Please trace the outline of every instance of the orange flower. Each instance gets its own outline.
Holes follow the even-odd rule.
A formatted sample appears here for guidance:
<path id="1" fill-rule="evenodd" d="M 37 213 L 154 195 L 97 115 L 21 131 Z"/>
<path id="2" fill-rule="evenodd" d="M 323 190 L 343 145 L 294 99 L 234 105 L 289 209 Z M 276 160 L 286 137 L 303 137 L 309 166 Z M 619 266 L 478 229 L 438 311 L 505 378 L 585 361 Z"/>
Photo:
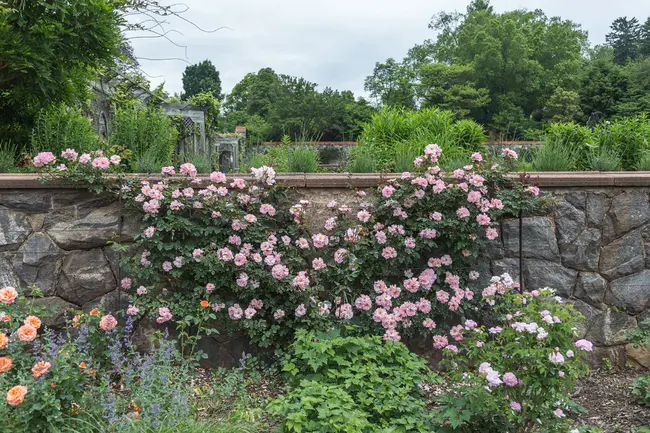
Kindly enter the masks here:
<path id="1" fill-rule="evenodd" d="M 30 325 L 24 325 L 19 328 L 18 328 L 17 332 L 18 338 L 22 341 L 27 342 L 32 341 L 36 338 L 37 334 L 37 329 L 34 327 Z"/>
<path id="2" fill-rule="evenodd" d="M 79 366 L 81 369 L 85 369 L 86 367 L 86 366 L 85 362 L 82 361 L 79 365 Z"/>
<path id="3" fill-rule="evenodd" d="M 209 307 L 209 302 L 206 300 L 202 300 L 200 303 L 201 306 L 205 308 Z"/>
<path id="4" fill-rule="evenodd" d="M 4 333 L 0 333 L 0 349 L 4 349 L 8 344 L 8 338 Z"/>
<path id="5" fill-rule="evenodd" d="M 101 313 L 98 309 L 94 308 L 90 311 L 89 315 L 90 314 L 92 316 L 96 315 L 100 315 Z"/>
<path id="6" fill-rule="evenodd" d="M 0 322 L 8 322 L 12 319 L 11 318 L 9 315 L 0 313 Z"/>
<path id="7" fill-rule="evenodd" d="M 33 326 L 34 328 L 39 329 L 41 326 L 41 321 L 38 317 L 34 316 L 27 316 L 24 320 L 24 324 L 27 325 Z"/>
<path id="8" fill-rule="evenodd" d="M 52 388 L 55 388 L 56 387 L 56 383 L 54 382 L 52 382 L 51 385 Z"/>
<path id="9" fill-rule="evenodd" d="M 7 393 L 7 403 L 10 405 L 18 405 L 22 403 L 27 392 L 27 387 L 18 385 L 10 389 Z"/>
<path id="10" fill-rule="evenodd" d="M 6 287 L 1 289 L 0 290 L 0 302 L 7 304 L 12 304 L 16 298 L 18 294 L 14 287 Z"/>
<path id="11" fill-rule="evenodd" d="M 81 315 L 75 315 L 72 320 L 75 323 L 79 322 L 80 318 L 81 320 Z"/>
<path id="12" fill-rule="evenodd" d="M 129 409 L 133 410 L 132 411 L 137 413 L 141 411 L 141 408 L 136 404 L 134 400 L 131 400 L 131 402 L 129 405 Z"/>
<path id="13" fill-rule="evenodd" d="M 114 316 L 113 316 L 109 314 L 104 316 L 100 319 L 100 325 L 99 323 L 100 328 L 107 332 L 115 328 L 117 324 L 117 321 Z"/>
<path id="14" fill-rule="evenodd" d="M 8 357 L 0 357 L 0 374 L 6 372 L 10 370 L 12 366 L 12 359 Z"/>
<path id="15" fill-rule="evenodd" d="M 72 403 L 71 408 L 71 414 L 76 415 L 79 413 L 80 406 L 76 403 Z"/>
<path id="16" fill-rule="evenodd" d="M 33 377 L 39 377 L 43 375 L 48 371 L 51 366 L 51 363 L 42 361 L 39 362 L 33 366 L 31 370 L 33 374 Z"/>

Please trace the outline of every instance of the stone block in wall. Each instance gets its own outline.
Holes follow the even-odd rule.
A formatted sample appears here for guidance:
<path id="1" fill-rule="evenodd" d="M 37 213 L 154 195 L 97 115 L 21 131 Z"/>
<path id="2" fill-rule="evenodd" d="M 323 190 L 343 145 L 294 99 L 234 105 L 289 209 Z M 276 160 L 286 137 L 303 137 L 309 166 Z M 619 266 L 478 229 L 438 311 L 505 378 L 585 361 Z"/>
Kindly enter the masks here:
<path id="1" fill-rule="evenodd" d="M 547 217 L 532 217 L 530 218 L 524 218 L 522 222 L 522 250 L 524 258 L 540 259 L 554 261 L 560 261 L 560 256 L 553 221 Z M 502 234 L 504 247 L 507 255 L 513 257 L 519 257 L 519 220 L 506 220 L 502 224 Z"/>
<path id="2" fill-rule="evenodd" d="M 638 346 L 640 347 L 635 347 L 631 344 L 627 344 L 625 347 L 628 364 L 633 364 L 633 366 L 639 366 L 647 369 L 650 368 L 650 347 Z"/>
<path id="3" fill-rule="evenodd" d="M 64 326 L 67 320 L 70 320 L 73 316 L 73 312 L 79 308 L 75 305 L 55 296 L 50 297 L 40 298 L 34 299 L 34 306 L 45 308 L 45 312 L 42 318 L 47 326 L 53 328 L 60 328 Z"/>
<path id="4" fill-rule="evenodd" d="M 627 358 L 625 348 L 622 344 L 618 346 L 608 347 L 594 347 L 593 351 L 588 354 L 587 362 L 591 368 L 600 368 L 604 367 L 608 368 L 615 367 L 625 367 L 627 364 Z"/>
<path id="5" fill-rule="evenodd" d="M 91 311 L 94 308 L 98 308 L 107 313 L 115 314 L 120 311 L 126 310 L 129 305 L 129 299 L 127 293 L 121 289 L 117 288 L 96 299 L 90 301 L 82 306 L 82 310 L 87 313 Z"/>
<path id="6" fill-rule="evenodd" d="M 581 300 L 577 299 L 568 299 L 564 301 L 569 304 L 573 305 L 575 310 L 584 316 L 584 320 L 578 323 L 577 327 L 580 339 L 584 337 L 594 321 L 594 319 L 600 315 L 601 311 L 588 304 Z"/>
<path id="7" fill-rule="evenodd" d="M 597 273 L 581 272 L 579 275 L 578 280 L 574 294 L 575 297 L 598 308 L 603 308 L 604 304 L 605 294 L 607 290 L 607 281 Z"/>
<path id="8" fill-rule="evenodd" d="M 640 191 L 635 190 L 624 192 L 615 196 L 611 200 L 611 205 L 607 213 L 603 223 L 603 238 L 607 243 L 623 234 L 641 226 L 650 221 L 650 204 L 648 201 L 647 191 L 643 190 Z"/>
<path id="9" fill-rule="evenodd" d="M 606 195 L 602 193 L 587 193 L 586 202 L 586 214 L 588 227 L 601 227 L 603 222 L 604 217 L 608 208 L 608 200 Z"/>
<path id="10" fill-rule="evenodd" d="M 564 199 L 574 207 L 584 212 L 586 209 L 586 205 L 587 193 L 584 191 L 572 191 L 564 194 Z"/>
<path id="11" fill-rule="evenodd" d="M 11 264 L 12 256 L 10 253 L 0 253 L 0 287 L 19 287 L 19 282 L 18 278 L 15 274 L 14 270 Z"/>
<path id="12" fill-rule="evenodd" d="M 581 234 L 586 227 L 586 217 L 584 212 L 578 209 L 567 201 L 560 201 L 555 207 L 554 215 L 558 234 L 558 239 L 560 246 L 571 243 Z M 583 208 L 584 206 L 584 195 L 583 197 Z"/>
<path id="13" fill-rule="evenodd" d="M 487 240 L 484 251 L 482 253 L 484 257 L 490 260 L 496 260 L 504 258 L 505 254 L 505 250 L 503 244 L 500 227 L 495 227 L 499 233 L 499 235 L 496 239 L 492 240 Z"/>
<path id="14" fill-rule="evenodd" d="M 0 208 L 0 251 L 6 251 L 16 249 L 20 246 L 27 237 L 31 231 L 31 227 L 29 225 L 25 214 L 5 208 Z"/>
<path id="15" fill-rule="evenodd" d="M 523 270 L 524 286 L 526 290 L 530 290 L 547 287 L 554 288 L 559 296 L 566 297 L 572 296 L 577 282 L 578 271 L 566 268 L 557 263 L 548 261 L 533 259 L 524 259 Z"/>
<path id="16" fill-rule="evenodd" d="M 601 314 L 595 317 L 585 337 L 597 345 L 604 346 L 612 346 L 626 343 L 626 333 L 637 326 L 637 322 L 635 318 L 624 312 L 614 310 L 610 308 Z"/>
<path id="17" fill-rule="evenodd" d="M 612 280 L 641 271 L 645 266 L 644 249 L 641 231 L 635 231 L 613 241 L 602 248 L 600 257 L 599 270 L 601 274 L 607 279 Z"/>
<path id="18" fill-rule="evenodd" d="M 81 306 L 110 292 L 117 288 L 117 282 L 106 257 L 101 249 L 97 248 L 89 251 L 76 251 L 68 254 L 64 260 L 62 267 L 61 275 L 59 276 L 56 294 L 63 299 L 76 305 Z"/>
<path id="19" fill-rule="evenodd" d="M 107 206 L 82 209 L 75 207 L 68 207 L 48 213 L 44 223 L 44 229 L 51 238 L 62 248 L 66 250 L 89 249 L 104 246 L 119 232 L 119 224 L 121 213 L 120 205 L 117 201 Z"/>
<path id="20" fill-rule="evenodd" d="M 611 283 L 612 301 L 615 305 L 628 311 L 633 314 L 643 312 L 650 304 L 650 270 L 646 269 L 639 273 L 615 280 Z"/>
<path id="21" fill-rule="evenodd" d="M 569 244 L 564 244 L 560 243 L 560 248 L 563 265 L 570 268 L 585 271 L 597 271 L 599 264 L 601 240 L 601 233 L 599 229 L 595 228 L 590 228 L 583 231 Z"/>
<path id="22" fill-rule="evenodd" d="M 13 265 L 15 272 L 19 277 L 23 287 L 30 287 L 34 285 L 42 291 L 45 296 L 52 296 L 55 292 L 57 278 L 60 270 L 64 252 L 54 243 L 50 237 L 43 233 L 34 233 L 27 240 L 18 250 L 13 259 Z"/>

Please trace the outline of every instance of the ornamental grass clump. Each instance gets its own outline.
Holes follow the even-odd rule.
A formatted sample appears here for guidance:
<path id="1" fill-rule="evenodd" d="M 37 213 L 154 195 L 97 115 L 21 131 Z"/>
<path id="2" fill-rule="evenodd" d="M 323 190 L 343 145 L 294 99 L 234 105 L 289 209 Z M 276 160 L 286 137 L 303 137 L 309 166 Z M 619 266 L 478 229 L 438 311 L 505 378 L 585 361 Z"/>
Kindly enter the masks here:
<path id="1" fill-rule="evenodd" d="M 569 399 L 575 380 L 587 372 L 586 354 L 593 349 L 592 343 L 577 336 L 577 326 L 583 318 L 571 305 L 565 303 L 548 288 L 520 293 L 517 285 L 508 274 L 493 278 L 481 294 L 481 302 L 491 307 L 496 314 L 490 325 L 481 325 L 470 319 L 452 328 L 449 333 L 434 335 L 434 347 L 443 352 L 443 364 L 453 385 L 451 390 L 437 401 L 436 418 L 441 425 L 439 432 L 570 432 L 571 428 L 570 413 L 579 407 Z"/>

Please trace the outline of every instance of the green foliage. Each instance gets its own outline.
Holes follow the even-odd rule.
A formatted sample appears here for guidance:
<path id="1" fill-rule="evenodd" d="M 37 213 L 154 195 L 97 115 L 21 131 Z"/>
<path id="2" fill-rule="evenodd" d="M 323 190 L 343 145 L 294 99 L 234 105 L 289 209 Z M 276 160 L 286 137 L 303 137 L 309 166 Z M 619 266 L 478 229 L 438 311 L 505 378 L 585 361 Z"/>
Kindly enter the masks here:
<path id="1" fill-rule="evenodd" d="M 46 110 L 41 111 L 36 119 L 35 123 L 31 136 L 31 151 L 33 155 L 43 151 L 50 151 L 57 155 L 68 148 L 74 149 L 80 152 L 87 152 L 96 149 L 98 145 L 98 140 L 89 118 L 83 116 L 80 110 L 61 105 L 50 107 Z"/>
<path id="2" fill-rule="evenodd" d="M 409 154 L 416 156 L 422 153 L 426 144 L 437 143 L 443 150 L 445 158 L 461 150 L 466 158 L 470 153 L 481 150 L 481 144 L 484 140 L 485 136 L 481 126 L 471 120 L 462 120 L 454 123 L 452 112 L 433 108 L 416 111 L 407 111 L 399 109 L 385 109 L 374 115 L 372 121 L 366 124 L 360 143 L 359 148 L 372 152 L 382 168 L 395 169 L 395 163 L 398 159 L 397 150 L 404 156 L 407 148 Z M 402 167 L 407 166 L 402 162 Z"/>
<path id="3" fill-rule="evenodd" d="M 220 75 L 210 60 L 205 60 L 197 64 L 190 65 L 186 67 L 182 77 L 183 85 L 183 100 L 188 100 L 193 97 L 202 93 L 210 94 L 215 100 L 221 100 L 223 96 L 221 93 L 221 82 Z"/>
<path id="4" fill-rule="evenodd" d="M 326 141 L 351 140 L 358 136 L 364 122 L 370 119 L 373 109 L 365 99 L 361 98 L 356 99 L 351 91 L 335 91 L 327 87 L 319 92 L 316 84 L 301 78 L 278 74 L 270 68 L 264 68 L 257 72 L 249 74 L 237 84 L 226 98 L 224 105 L 225 112 L 224 131 L 232 131 L 236 125 L 242 125 L 255 135 L 249 139 L 249 144 L 256 144 L 262 141 L 279 141 L 284 134 L 288 135 L 294 140 L 298 140 L 302 137 L 319 137 Z"/>
<path id="5" fill-rule="evenodd" d="M 634 169 L 638 171 L 650 171 L 650 151 L 645 151 L 642 155 L 638 162 L 635 164 Z"/>
<path id="6" fill-rule="evenodd" d="M 292 146 L 285 147 L 287 154 L 285 158 L 287 165 L 286 172 L 315 173 L 317 170 L 319 162 L 318 154 L 317 150 L 308 146 L 302 146 L 294 145 Z"/>
<path id="7" fill-rule="evenodd" d="M 141 106 L 137 103 L 117 110 L 113 118 L 109 140 L 112 145 L 122 146 L 131 151 L 133 160 L 136 166 L 141 168 L 152 169 L 170 165 L 172 161 L 172 157 L 178 134 L 177 130 L 173 127 L 170 118 L 159 109 Z"/>
<path id="8" fill-rule="evenodd" d="M 381 337 L 343 337 L 337 334 L 320 335 L 298 330 L 295 341 L 291 347 L 293 353 L 282 369 L 287 373 L 289 392 L 270 403 L 269 410 L 283 419 L 282 432 L 341 432 L 350 433 L 393 432 L 431 432 L 431 426 L 424 399 L 419 388 L 427 364 L 399 342 L 382 341 Z"/>
<path id="9" fill-rule="evenodd" d="M 71 2 L 51 2 L 15 0 L 6 0 L 0 10 L 0 87 L 0 135 L 22 142 L 27 140 L 33 122 L 38 113 L 52 104 L 64 103 L 73 106 L 87 98 L 90 80 L 96 77 L 96 72 L 102 67 L 112 65 L 115 59 L 120 56 L 119 47 L 121 43 L 120 27 L 123 22 L 122 16 L 126 3 L 121 0 L 83 0 Z"/>
<path id="10" fill-rule="evenodd" d="M 641 376 L 634 381 L 632 385 L 632 394 L 637 398 L 638 404 L 643 406 L 650 407 L 650 374 L 646 374 Z"/>
<path id="11" fill-rule="evenodd" d="M 644 115 L 639 117 L 627 118 L 599 125 L 594 132 L 594 143 L 598 146 L 610 149 L 620 155 L 623 170 L 633 170 L 635 165 L 644 155 L 646 151 L 650 148 L 650 122 Z"/>
<path id="12" fill-rule="evenodd" d="M 548 99 L 544 108 L 544 118 L 551 122 L 571 122 L 581 117 L 582 113 L 580 102 L 580 95 L 575 91 L 568 91 L 559 87 L 558 87 Z"/>

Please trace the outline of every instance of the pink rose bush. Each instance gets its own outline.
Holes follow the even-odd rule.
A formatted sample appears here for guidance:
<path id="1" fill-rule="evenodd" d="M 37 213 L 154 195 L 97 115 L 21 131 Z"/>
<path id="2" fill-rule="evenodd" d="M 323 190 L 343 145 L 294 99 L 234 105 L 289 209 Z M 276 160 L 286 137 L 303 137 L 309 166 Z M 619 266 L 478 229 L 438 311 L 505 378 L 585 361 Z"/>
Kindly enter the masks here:
<path id="1" fill-rule="evenodd" d="M 307 231 L 303 220 L 311 205 L 306 199 L 291 205 L 282 189 L 275 184 L 275 171 L 269 167 L 252 168 L 249 179 L 230 177 L 218 172 L 200 178 L 191 163 L 162 168 L 163 178 L 156 182 L 124 180 L 119 192 L 127 205 L 143 215 L 142 230 L 135 243 L 142 252 L 130 260 L 130 315 L 137 318 L 146 317 L 161 323 L 201 317 L 220 329 L 245 330 L 258 344 L 268 345 L 287 340 L 300 327 L 327 328 L 334 323 L 355 324 L 364 331 L 397 341 L 412 335 L 431 335 L 471 311 L 490 309 L 478 298 L 487 275 L 476 265 L 479 251 L 487 241 L 499 237 L 494 226 L 502 215 L 532 205 L 535 196 L 520 183 L 506 179 L 504 171 L 474 154 L 472 164 L 445 174 L 438 164 L 442 152 L 437 145 L 428 145 L 414 173 L 406 173 L 374 191 L 359 191 L 359 208 L 333 202 L 327 206 L 332 214 L 319 230 Z M 225 308 L 196 309 L 201 301 Z M 104 154 L 89 154 L 88 167 Z M 249 305 L 254 298 L 263 301 L 259 307 Z M 109 158 L 109 167 L 124 162 Z M 66 151 L 67 163 L 75 153 Z"/>
<path id="2" fill-rule="evenodd" d="M 481 302 L 491 306 L 496 315 L 490 327 L 482 326 L 471 320 L 467 320 L 449 333 L 436 335 L 434 347 L 443 352 L 443 363 L 448 369 L 455 385 L 452 392 L 444 396 L 437 416 L 440 423 L 452 422 L 455 428 L 472 430 L 473 425 L 488 430 L 485 423 L 487 419 L 504 431 L 522 432 L 530 430 L 532 426 L 540 426 L 546 431 L 567 432 L 570 428 L 570 422 L 563 414 L 572 408 L 569 398 L 574 380 L 586 372 L 586 354 L 593 349 L 591 342 L 576 337 L 576 326 L 584 318 L 570 306 L 555 299 L 553 290 L 548 288 L 523 293 L 519 293 L 517 284 L 507 274 L 491 279 L 490 283 L 481 293 Z M 456 411 L 468 411 L 462 420 L 451 421 L 446 410 L 451 407 Z M 450 339 L 455 340 L 456 350 L 448 350 Z"/>

